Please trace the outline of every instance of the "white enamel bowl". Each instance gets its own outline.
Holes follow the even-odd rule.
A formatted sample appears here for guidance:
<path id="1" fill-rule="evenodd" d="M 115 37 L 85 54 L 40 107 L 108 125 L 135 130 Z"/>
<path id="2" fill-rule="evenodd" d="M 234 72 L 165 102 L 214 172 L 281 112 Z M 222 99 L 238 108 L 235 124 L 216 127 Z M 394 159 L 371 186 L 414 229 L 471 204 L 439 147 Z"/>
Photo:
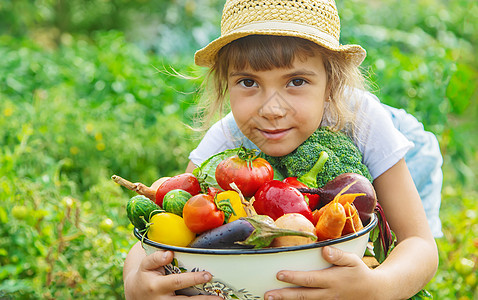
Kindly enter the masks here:
<path id="1" fill-rule="evenodd" d="M 197 294 L 210 294 L 219 295 L 226 299 L 262 299 L 266 291 L 290 286 L 292 285 L 276 280 L 276 273 L 281 270 L 292 270 L 303 271 L 323 269 L 331 266 L 321 255 L 322 247 L 330 245 L 344 251 L 351 252 L 362 258 L 366 249 L 370 232 L 377 225 L 377 218 L 374 213 L 371 221 L 361 230 L 355 234 L 351 234 L 337 239 L 329 240 L 306 245 L 289 247 L 257 249 L 203 249 L 171 246 L 157 243 L 146 238 L 143 241 L 143 247 L 148 254 L 160 249 L 174 251 L 174 259 L 172 264 L 166 266 L 166 273 L 172 273 L 202 271 L 207 270 L 213 275 L 213 279 L 208 283 L 179 291 L 182 294 L 190 295 Z M 142 237 L 136 229 L 133 234 L 141 241 Z"/>

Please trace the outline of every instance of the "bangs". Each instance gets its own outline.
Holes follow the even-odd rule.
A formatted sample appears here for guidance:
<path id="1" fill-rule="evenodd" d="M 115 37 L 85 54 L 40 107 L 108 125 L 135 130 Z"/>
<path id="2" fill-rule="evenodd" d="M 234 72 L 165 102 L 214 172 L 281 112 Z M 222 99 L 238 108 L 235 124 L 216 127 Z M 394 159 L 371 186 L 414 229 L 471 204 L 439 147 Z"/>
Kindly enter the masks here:
<path id="1" fill-rule="evenodd" d="M 222 71 L 226 73 L 230 67 L 236 70 L 242 70 L 248 67 L 255 71 L 264 71 L 276 68 L 290 68 L 296 58 L 303 58 L 315 56 L 314 50 L 320 47 L 310 41 L 295 37 L 283 36 L 259 35 L 252 35 L 238 39 L 223 47 L 218 54 L 217 62 L 222 62 L 226 65 L 221 66 Z"/>

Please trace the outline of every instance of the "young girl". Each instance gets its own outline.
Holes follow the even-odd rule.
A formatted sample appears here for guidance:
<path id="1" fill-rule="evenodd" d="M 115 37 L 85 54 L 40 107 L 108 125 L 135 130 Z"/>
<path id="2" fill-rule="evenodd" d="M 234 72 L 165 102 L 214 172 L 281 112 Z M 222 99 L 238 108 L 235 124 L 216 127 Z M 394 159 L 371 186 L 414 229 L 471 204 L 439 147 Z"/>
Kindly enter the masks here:
<path id="1" fill-rule="evenodd" d="M 265 299 L 396 299 L 409 298 L 425 286 L 435 273 L 438 261 L 436 245 L 419 195 L 404 158 L 413 145 L 393 124 L 397 111 L 385 107 L 373 96 L 365 91 L 363 78 L 358 67 L 365 57 L 365 50 L 357 45 L 339 45 L 340 24 L 335 4 L 332 0 L 279 1 L 227 0 L 224 8 L 220 37 L 195 54 L 195 63 L 209 68 L 216 94 L 213 98 L 211 115 L 228 104 L 231 112 L 213 126 L 190 156 L 190 163 L 186 171 L 191 171 L 210 155 L 241 144 L 259 149 L 270 156 L 283 156 L 294 150 L 321 126 L 328 126 L 348 133 L 363 153 L 364 161 L 374 178 L 373 185 L 391 227 L 398 239 L 398 244 L 387 259 L 375 269 L 369 269 L 358 256 L 326 246 L 321 255 L 334 266 L 328 269 L 303 272 L 284 270 L 277 273 L 277 279 L 300 287 L 268 291 L 265 295 Z M 173 252 L 159 251 L 147 256 L 138 242 L 128 254 L 124 267 L 125 294 L 128 299 L 153 299 L 174 296 L 176 290 L 207 282 L 212 278 L 208 272 L 200 272 L 166 275 L 162 267 L 172 261 Z M 218 298 L 211 296 L 196 296 L 206 299 Z M 404 130 L 411 134 L 418 130 Z"/>

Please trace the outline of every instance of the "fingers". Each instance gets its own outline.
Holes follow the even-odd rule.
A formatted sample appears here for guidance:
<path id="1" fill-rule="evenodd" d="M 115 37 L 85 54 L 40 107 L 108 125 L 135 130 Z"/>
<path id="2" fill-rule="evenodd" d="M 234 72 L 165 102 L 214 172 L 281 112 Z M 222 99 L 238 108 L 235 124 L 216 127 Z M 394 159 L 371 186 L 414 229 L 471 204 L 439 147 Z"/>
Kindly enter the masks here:
<path id="1" fill-rule="evenodd" d="M 278 280 L 296 285 L 298 286 L 307 287 L 324 288 L 328 286 L 327 279 L 322 276 L 318 275 L 316 271 L 280 271 L 276 276 Z"/>
<path id="2" fill-rule="evenodd" d="M 205 283 L 211 280 L 212 278 L 211 274 L 207 272 L 186 272 L 188 273 L 177 274 L 173 274 L 163 277 L 163 284 L 168 286 L 169 289 L 179 290 L 196 285 Z"/>
<path id="3" fill-rule="evenodd" d="M 304 271 L 290 271 L 284 270 L 277 273 L 277 279 L 281 281 L 293 284 L 298 287 L 284 288 L 270 291 L 265 294 L 265 299 L 337 299 L 345 296 L 352 299 L 357 296 L 357 292 L 363 285 L 361 279 L 372 277 L 366 272 L 371 272 L 359 257 L 353 253 L 345 252 L 339 249 L 330 246 L 323 248 L 322 255 L 325 260 L 333 265 L 332 267 L 320 270 Z M 344 282 L 347 282 L 347 290 L 344 286 Z"/>
<path id="4" fill-rule="evenodd" d="M 286 282 L 299 286 L 306 287 L 327 288 L 334 284 L 336 278 L 339 270 L 335 268 L 327 268 L 327 269 L 311 271 L 289 271 L 285 270 L 277 273 L 277 279 Z M 322 255 L 326 261 L 336 266 L 351 268 L 357 267 L 361 264 L 363 264 L 359 257 L 352 253 L 342 251 L 342 250 L 328 246 L 323 248 Z"/>
<path id="5" fill-rule="evenodd" d="M 165 276 L 155 277 L 154 283 L 152 289 L 159 289 L 163 292 L 179 290 L 199 284 L 203 284 L 210 281 L 212 279 L 212 275 L 208 272 L 185 272 L 187 273 L 176 274 L 172 274 Z M 157 251 L 143 258 L 140 267 L 140 271 L 146 272 L 157 271 L 164 275 L 165 275 L 164 269 L 162 267 L 172 262 L 173 258 L 173 252 L 169 251 Z"/>
<path id="6" fill-rule="evenodd" d="M 360 264 L 361 262 L 360 258 L 356 255 L 352 253 L 342 251 L 342 250 L 333 247 L 327 246 L 323 248 L 322 253 L 324 259 L 328 262 L 334 265 L 341 266 L 345 266 L 354 267 Z"/>
<path id="7" fill-rule="evenodd" d="M 173 253 L 170 251 L 157 251 L 153 253 L 149 255 L 148 255 L 141 261 L 140 268 L 141 271 L 152 271 L 157 270 L 164 266 L 172 262 L 173 257 Z M 160 272 L 164 274 L 164 271 Z"/>

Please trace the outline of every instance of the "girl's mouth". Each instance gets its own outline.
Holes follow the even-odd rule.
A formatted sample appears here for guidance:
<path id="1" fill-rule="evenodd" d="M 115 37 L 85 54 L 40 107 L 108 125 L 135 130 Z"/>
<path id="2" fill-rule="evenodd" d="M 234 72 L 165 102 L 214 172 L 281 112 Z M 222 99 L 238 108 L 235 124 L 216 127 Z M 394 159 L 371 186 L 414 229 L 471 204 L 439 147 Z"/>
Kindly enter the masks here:
<path id="1" fill-rule="evenodd" d="M 267 129 L 259 129 L 260 133 L 266 138 L 270 140 L 277 140 L 281 139 L 286 135 L 288 134 L 291 129 L 290 128 L 288 129 L 275 129 L 271 130 Z"/>

